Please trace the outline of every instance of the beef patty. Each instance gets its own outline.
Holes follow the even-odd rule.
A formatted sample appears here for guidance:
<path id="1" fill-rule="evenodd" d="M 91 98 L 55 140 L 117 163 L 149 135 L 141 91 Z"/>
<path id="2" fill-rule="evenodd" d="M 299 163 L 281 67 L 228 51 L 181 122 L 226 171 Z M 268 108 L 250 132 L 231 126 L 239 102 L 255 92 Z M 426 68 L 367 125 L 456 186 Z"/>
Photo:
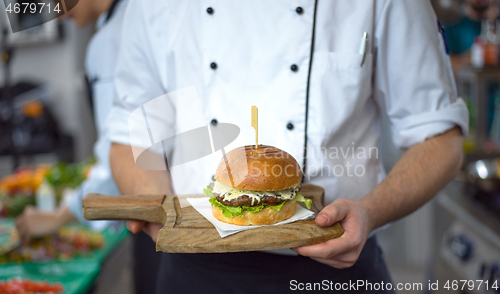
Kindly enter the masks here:
<path id="1" fill-rule="evenodd" d="M 227 206 L 252 206 L 259 205 L 262 203 L 280 203 L 283 201 L 289 201 L 294 198 L 296 193 L 292 191 L 292 198 L 286 200 L 282 199 L 280 195 L 272 196 L 264 196 L 260 198 L 260 202 L 254 203 L 254 205 L 252 205 L 252 199 L 251 197 L 247 195 L 243 195 L 237 198 L 229 200 L 225 200 L 223 195 L 221 195 L 217 193 L 213 193 L 216 197 L 218 201 Z"/>

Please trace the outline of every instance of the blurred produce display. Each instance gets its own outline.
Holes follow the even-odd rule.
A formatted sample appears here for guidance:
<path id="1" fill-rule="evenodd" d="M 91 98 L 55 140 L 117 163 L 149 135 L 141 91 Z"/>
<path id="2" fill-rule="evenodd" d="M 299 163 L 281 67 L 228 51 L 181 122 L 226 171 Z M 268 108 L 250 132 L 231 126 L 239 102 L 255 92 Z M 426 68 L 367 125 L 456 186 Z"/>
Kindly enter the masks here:
<path id="1" fill-rule="evenodd" d="M 27 195 L 34 195 L 36 191 L 52 167 L 46 163 L 45 165 L 41 165 L 33 169 L 33 168 L 26 167 L 18 168 L 14 174 L 4 177 L 0 179 L 0 193 L 4 193 L 10 195 L 20 194 Z"/>
<path id="2" fill-rule="evenodd" d="M 0 281 L 0 294 L 14 294 L 49 293 L 60 293 L 64 292 L 63 286 L 59 283 L 49 283 L 45 281 L 34 281 L 27 279 L 14 278 L 6 281 Z"/>
<path id="3" fill-rule="evenodd" d="M 71 197 L 73 190 L 79 187 L 87 177 L 95 160 L 91 158 L 81 162 L 70 164 L 61 162 L 30 167 L 19 168 L 11 175 L 0 178 L 0 293 L 56 293 L 79 294 L 87 293 L 91 288 L 99 272 L 102 263 L 118 245 L 128 236 L 128 232 L 123 223 L 117 223 L 101 232 L 96 232 L 80 224 L 73 224 L 62 227 L 56 234 L 32 241 L 29 245 L 21 245 L 14 218 L 21 214 L 27 205 L 37 206 L 41 211 L 53 211 L 61 203 L 63 196 Z M 39 110 L 37 105 L 32 105 L 24 109 L 27 115 L 37 116 Z"/>
<path id="4" fill-rule="evenodd" d="M 87 177 L 89 173 L 91 167 L 96 161 L 92 158 L 73 164 L 69 164 L 60 162 L 51 167 L 45 178 L 49 184 L 53 185 L 56 188 L 70 188 L 74 189 L 78 187 Z"/>
<path id="5" fill-rule="evenodd" d="M 5 254 L 9 252 L 13 249 L 18 247 L 21 243 L 20 238 L 18 231 L 14 225 L 12 225 L 12 223 L 8 221 L 3 221 L 0 225 L 0 256 Z M 9 225 L 6 224 L 11 224 Z"/>
<path id="6" fill-rule="evenodd" d="M 0 264 L 15 262 L 28 262 L 63 261 L 70 260 L 78 256 L 86 256 L 91 254 L 93 250 L 104 247 L 104 240 L 102 233 L 93 231 L 81 225 L 76 224 L 62 227 L 57 234 L 33 241 L 27 246 L 22 246 L 15 249 L 0 256 Z M 13 225 L 11 222 L 6 224 L 0 224 L 0 231 L 8 231 L 8 227 Z"/>
<path id="7" fill-rule="evenodd" d="M 96 161 L 92 158 L 88 159 L 74 164 L 59 162 L 53 165 L 47 164 L 40 165 L 35 168 L 27 167 L 18 168 L 14 174 L 0 178 L 0 217 L 15 217 L 22 213 L 22 212 L 27 205 L 36 205 L 35 193 L 44 180 L 53 187 L 55 191 L 55 196 L 58 204 L 62 199 L 62 193 L 65 188 L 75 189 L 85 180 L 89 173 L 91 166 Z"/>
<path id="8" fill-rule="evenodd" d="M 6 254 L 0 256 L 3 260 L 0 264 L 0 283 L 7 283 L 13 281 L 26 280 L 41 283 L 47 282 L 51 285 L 59 285 L 63 287 L 62 292 L 66 294 L 84 294 L 89 292 L 100 270 L 102 263 L 128 235 L 128 231 L 123 223 L 118 223 L 99 233 L 94 232 L 79 224 L 74 224 L 61 228 L 55 236 L 32 242 L 30 246 L 25 248 L 5 246 L 7 248 Z M 0 219 L 0 246 L 12 243 L 8 240 L 15 228 L 14 219 L 10 218 Z M 14 293 L 59 293 L 54 291 L 50 292 L 30 292 L 25 289 Z M 0 294 L 12 292 L 3 292 L 0 287 Z"/>
<path id="9" fill-rule="evenodd" d="M 18 168 L 14 174 L 1 178 L 0 181 L 0 216 L 7 217 L 14 217 L 20 214 L 27 205 L 35 205 L 35 196 L 36 191 L 50 170 L 50 165 L 41 165 L 36 168 Z"/>

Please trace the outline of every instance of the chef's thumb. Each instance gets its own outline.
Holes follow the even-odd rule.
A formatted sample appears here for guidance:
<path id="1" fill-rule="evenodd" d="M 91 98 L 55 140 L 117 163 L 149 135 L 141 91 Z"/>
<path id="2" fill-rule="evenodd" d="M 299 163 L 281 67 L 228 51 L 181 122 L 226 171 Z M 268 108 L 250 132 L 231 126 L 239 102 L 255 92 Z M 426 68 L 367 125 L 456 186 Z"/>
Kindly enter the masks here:
<path id="1" fill-rule="evenodd" d="M 325 207 L 321 211 L 318 215 L 315 220 L 316 224 L 322 227 L 326 227 L 330 226 L 339 221 L 343 220 L 347 214 L 347 207 L 338 200 Z"/>

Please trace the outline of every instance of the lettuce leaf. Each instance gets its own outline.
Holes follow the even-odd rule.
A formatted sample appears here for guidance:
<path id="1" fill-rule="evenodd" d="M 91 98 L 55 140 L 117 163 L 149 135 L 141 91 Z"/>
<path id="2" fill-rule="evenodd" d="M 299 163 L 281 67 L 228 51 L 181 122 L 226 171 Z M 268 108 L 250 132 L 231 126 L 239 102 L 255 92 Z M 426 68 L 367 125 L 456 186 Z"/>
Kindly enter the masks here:
<path id="1" fill-rule="evenodd" d="M 205 196 L 210 197 L 209 201 L 212 205 L 217 207 L 222 210 L 222 214 L 228 218 L 236 216 L 239 217 L 243 217 L 242 212 L 246 211 L 250 213 L 255 213 L 260 211 L 268 207 L 274 209 L 278 211 L 282 208 L 286 201 L 281 202 L 280 204 L 271 206 L 264 203 L 260 205 L 256 206 L 246 207 L 248 206 L 239 206 L 235 207 L 231 206 L 227 206 L 223 204 L 219 201 L 217 199 L 213 193 L 213 189 L 211 185 L 208 185 L 203 191 Z M 305 198 L 299 191 L 293 200 L 304 203 L 309 210 L 311 207 L 312 200 Z"/>
<path id="2" fill-rule="evenodd" d="M 209 202 L 213 205 L 211 206 L 215 206 L 222 210 L 222 214 L 226 217 L 230 218 L 234 216 L 235 215 L 239 217 L 243 217 L 241 214 L 243 211 L 241 206 L 235 207 L 228 206 L 224 205 L 218 201 L 215 197 L 211 198 L 210 197 Z"/>
<path id="3" fill-rule="evenodd" d="M 212 205 L 217 207 L 222 210 L 222 214 L 227 217 L 229 218 L 235 216 L 239 217 L 243 217 L 242 212 L 246 211 L 250 213 L 255 213 L 260 211 L 264 209 L 266 207 L 265 203 L 258 206 L 247 207 L 245 206 L 239 206 L 235 207 L 231 206 L 227 206 L 218 201 L 215 197 L 209 199 L 209 201 Z"/>
<path id="4" fill-rule="evenodd" d="M 287 201 L 284 201 L 280 203 L 281 204 L 271 206 L 269 205 L 265 205 L 268 207 L 272 209 L 274 209 L 278 211 L 279 211 L 286 202 Z"/>
<path id="5" fill-rule="evenodd" d="M 240 206 L 244 212 L 245 211 L 252 213 L 255 213 L 260 211 L 264 209 L 268 205 L 262 204 L 258 206 L 253 206 L 249 207 L 245 206 Z"/>
<path id="6" fill-rule="evenodd" d="M 212 189 L 211 185 L 208 185 L 204 190 L 203 188 L 203 193 L 204 195 L 212 198 L 212 197 L 216 197 L 215 196 L 212 191 L 213 191 L 213 187 Z"/>
<path id="7" fill-rule="evenodd" d="M 304 197 L 299 191 L 295 197 L 295 199 L 296 201 L 304 203 L 304 205 L 308 208 L 306 209 L 311 209 L 312 200 Z"/>

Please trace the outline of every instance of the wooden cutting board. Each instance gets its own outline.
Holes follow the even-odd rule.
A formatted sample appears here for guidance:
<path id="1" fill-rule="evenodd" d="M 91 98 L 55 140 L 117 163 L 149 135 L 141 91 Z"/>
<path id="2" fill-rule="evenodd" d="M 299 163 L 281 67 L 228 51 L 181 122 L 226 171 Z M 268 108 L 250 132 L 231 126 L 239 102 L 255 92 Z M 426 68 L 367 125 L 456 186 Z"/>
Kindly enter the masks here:
<path id="1" fill-rule="evenodd" d="M 282 225 L 261 227 L 244 231 L 222 238 L 212 224 L 187 203 L 186 198 L 206 197 L 200 194 L 190 195 L 167 195 L 110 196 L 95 194 L 87 194 L 83 199 L 82 204 L 84 217 L 89 220 L 139 220 L 164 224 L 158 235 L 156 246 L 157 251 L 173 253 L 214 253 L 250 251 L 289 248 L 312 245 L 325 242 L 331 239 L 339 237 L 343 234 L 343 230 L 339 223 L 326 228 L 318 227 L 313 219 L 304 220 Z M 323 208 L 324 189 L 313 185 L 303 184 L 301 191 L 302 195 L 313 200 L 312 210 L 317 213 Z"/>

